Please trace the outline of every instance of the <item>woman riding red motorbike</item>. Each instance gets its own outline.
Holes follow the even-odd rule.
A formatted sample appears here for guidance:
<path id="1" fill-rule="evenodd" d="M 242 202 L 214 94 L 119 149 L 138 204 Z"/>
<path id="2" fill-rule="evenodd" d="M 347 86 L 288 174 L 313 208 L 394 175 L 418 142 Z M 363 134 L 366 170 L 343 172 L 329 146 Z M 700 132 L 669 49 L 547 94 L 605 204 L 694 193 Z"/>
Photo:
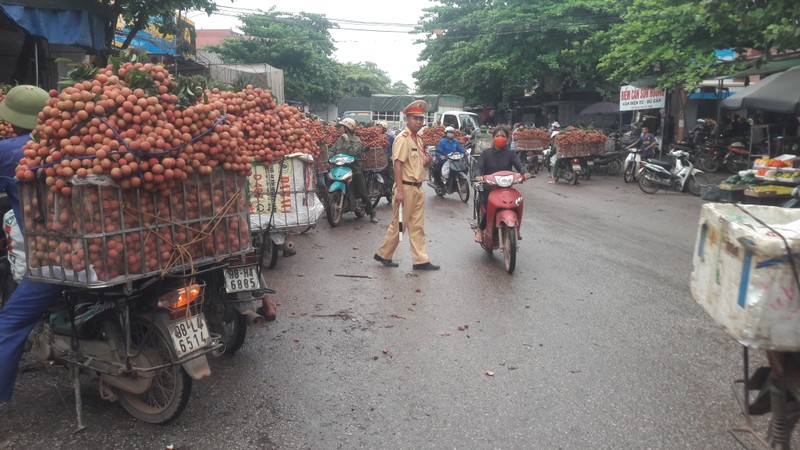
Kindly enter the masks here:
<path id="1" fill-rule="evenodd" d="M 521 162 L 515 152 L 510 150 L 509 145 L 509 133 L 507 129 L 501 127 L 494 129 L 493 136 L 493 147 L 482 152 L 475 169 L 476 181 L 483 181 L 484 175 L 488 175 L 501 171 L 509 171 L 515 169 L 527 179 L 531 178 L 532 176 Z M 486 218 L 483 213 L 479 218 L 479 228 L 475 234 L 475 242 L 481 243 L 483 240 L 483 231 L 486 227 Z M 480 194 L 480 201 L 481 211 L 485 209 L 492 187 L 488 185 Z"/>

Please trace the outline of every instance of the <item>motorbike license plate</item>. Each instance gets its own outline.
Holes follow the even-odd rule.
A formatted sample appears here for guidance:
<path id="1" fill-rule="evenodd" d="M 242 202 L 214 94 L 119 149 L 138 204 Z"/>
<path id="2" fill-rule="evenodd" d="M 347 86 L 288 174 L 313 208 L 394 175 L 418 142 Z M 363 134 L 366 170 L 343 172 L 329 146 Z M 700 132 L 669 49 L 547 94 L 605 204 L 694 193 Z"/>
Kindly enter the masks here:
<path id="1" fill-rule="evenodd" d="M 581 165 L 578 163 L 573 163 L 572 166 L 574 171 L 576 172 L 580 172 L 582 169 Z"/>
<path id="2" fill-rule="evenodd" d="M 210 335 L 205 321 L 202 315 L 197 315 L 185 319 L 181 319 L 171 323 L 169 329 L 178 358 L 180 358 L 187 354 L 199 349 L 206 347 L 210 339 Z"/>
<path id="3" fill-rule="evenodd" d="M 594 161 L 592 160 L 588 160 L 587 163 L 588 166 L 594 166 Z"/>
<path id="4" fill-rule="evenodd" d="M 259 273 L 255 264 L 249 266 L 233 267 L 229 267 L 224 270 L 226 292 L 231 293 L 245 291 L 256 290 L 261 288 L 261 284 L 259 278 Z"/>

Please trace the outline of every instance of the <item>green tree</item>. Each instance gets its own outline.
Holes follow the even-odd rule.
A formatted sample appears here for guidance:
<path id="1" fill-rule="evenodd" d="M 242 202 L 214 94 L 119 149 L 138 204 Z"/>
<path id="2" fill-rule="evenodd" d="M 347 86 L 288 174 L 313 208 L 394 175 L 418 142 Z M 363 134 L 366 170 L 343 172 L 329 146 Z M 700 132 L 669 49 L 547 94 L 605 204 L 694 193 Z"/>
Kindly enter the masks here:
<path id="1" fill-rule="evenodd" d="M 411 93 L 411 88 L 402 81 L 398 80 L 389 87 L 388 94 L 399 95 L 407 95 Z"/>
<path id="2" fill-rule="evenodd" d="M 463 95 L 471 102 L 495 105 L 530 90 L 558 92 L 569 86 L 593 86 L 597 78 L 597 43 L 590 41 L 591 36 L 606 30 L 616 22 L 630 0 L 611 2 L 604 0 L 442 0 L 440 5 L 427 9 L 419 30 L 428 35 L 420 58 L 425 64 L 415 75 L 422 91 L 452 92 Z M 437 36 L 436 30 L 443 30 Z"/>
<path id="3" fill-rule="evenodd" d="M 366 62 L 362 63 L 346 63 L 342 65 L 343 79 L 343 97 L 368 97 L 373 94 L 383 94 L 389 92 L 391 80 L 387 73 L 379 68 L 374 62 Z"/>
<path id="4" fill-rule="evenodd" d="M 734 0 L 637 0 L 623 17 L 623 22 L 614 26 L 605 37 L 609 43 L 609 51 L 601 58 L 599 66 L 613 81 L 628 82 L 655 75 L 657 87 L 696 86 L 701 80 L 731 73 L 735 68 L 719 62 L 714 51 L 718 49 L 734 48 L 741 51 L 750 48 L 762 51 L 762 61 L 773 56 L 772 51 L 782 52 L 800 48 L 800 3 L 790 0 L 753 0 L 745 2 Z"/>
<path id="5" fill-rule="evenodd" d="M 210 15 L 217 9 L 216 2 L 212 0 L 100 0 L 101 4 L 115 13 L 117 17 L 121 17 L 129 32 L 121 48 L 127 49 L 137 33 L 152 24 L 163 34 L 175 34 L 177 30 L 176 16 L 178 11 L 200 10 Z M 115 16 L 110 24 L 112 29 L 117 23 Z M 113 41 L 113 34 L 109 34 L 109 49 Z"/>
<path id="6" fill-rule="evenodd" d="M 307 13 L 294 14 L 279 12 L 273 9 L 265 13 L 240 16 L 242 24 L 240 28 L 245 36 L 241 38 L 224 39 L 218 46 L 209 46 L 210 50 L 218 53 L 226 63 L 266 63 L 284 70 L 284 85 L 286 98 L 309 103 L 333 103 L 340 97 L 343 86 L 343 68 L 332 57 L 335 47 L 329 31 L 336 26 L 322 15 Z"/>

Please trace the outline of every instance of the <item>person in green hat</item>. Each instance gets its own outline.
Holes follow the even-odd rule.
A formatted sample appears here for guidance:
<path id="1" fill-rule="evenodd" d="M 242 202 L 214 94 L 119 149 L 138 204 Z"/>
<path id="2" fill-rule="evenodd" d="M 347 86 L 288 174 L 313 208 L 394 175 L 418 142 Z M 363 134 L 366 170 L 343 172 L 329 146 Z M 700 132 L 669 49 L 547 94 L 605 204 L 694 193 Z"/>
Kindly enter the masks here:
<path id="1" fill-rule="evenodd" d="M 62 287 L 58 285 L 35 282 L 25 277 L 0 311 L 0 403 L 10 401 L 13 391 L 19 363 L 26 338 L 38 320 L 47 309 L 60 295 Z M 23 223 L 15 175 L 17 164 L 23 156 L 23 148 L 31 137 L 30 133 L 37 126 L 38 114 L 44 106 L 49 96 L 45 91 L 35 86 L 21 85 L 10 89 L 0 107 L 0 118 L 10 123 L 13 127 L 18 137 L 0 141 L 0 188 L 7 193 L 19 225 L 22 229 Z"/>

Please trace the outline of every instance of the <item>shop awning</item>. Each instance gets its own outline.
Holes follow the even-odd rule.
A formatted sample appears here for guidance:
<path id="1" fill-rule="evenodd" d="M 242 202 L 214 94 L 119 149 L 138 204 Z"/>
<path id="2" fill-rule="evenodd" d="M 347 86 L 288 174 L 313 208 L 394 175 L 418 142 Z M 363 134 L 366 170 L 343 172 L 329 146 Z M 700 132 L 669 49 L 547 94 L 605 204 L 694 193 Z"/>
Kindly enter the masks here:
<path id="1" fill-rule="evenodd" d="M 105 30 L 106 20 L 101 16 L 85 10 L 53 9 L 33 7 L 2 2 L 0 6 L 0 11 L 12 20 L 27 33 L 34 36 L 46 39 L 50 44 L 79 46 L 101 51 L 106 49 Z"/>
<path id="2" fill-rule="evenodd" d="M 733 74 L 726 78 L 741 78 L 753 75 L 761 75 L 774 73 L 784 71 L 796 66 L 800 66 L 800 58 L 795 58 L 793 59 L 775 60 L 769 61 L 757 67 L 754 66 L 750 68 Z"/>

